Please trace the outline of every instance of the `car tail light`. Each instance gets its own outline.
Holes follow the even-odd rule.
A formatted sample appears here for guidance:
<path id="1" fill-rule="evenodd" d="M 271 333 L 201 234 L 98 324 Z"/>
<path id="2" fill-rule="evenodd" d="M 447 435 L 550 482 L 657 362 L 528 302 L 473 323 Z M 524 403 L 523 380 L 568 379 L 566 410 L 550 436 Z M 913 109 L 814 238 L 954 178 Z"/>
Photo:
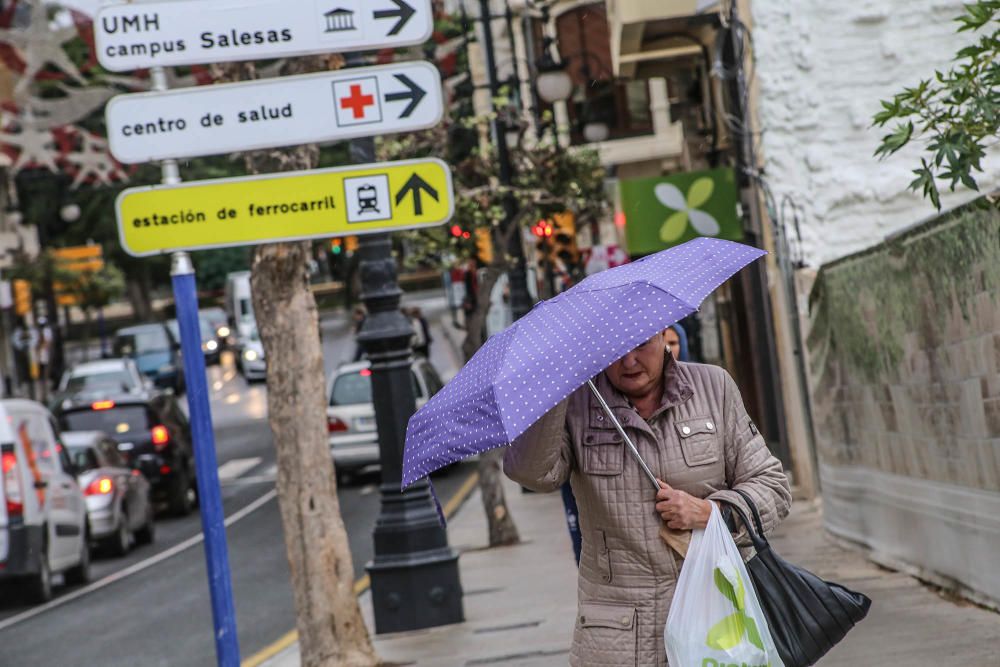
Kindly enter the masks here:
<path id="1" fill-rule="evenodd" d="M 166 427 L 162 425 L 156 425 L 151 430 L 151 437 L 153 443 L 157 450 L 164 448 L 170 441 L 169 433 Z"/>
<path id="2" fill-rule="evenodd" d="M 343 432 L 348 431 L 349 429 L 348 425 L 342 420 L 336 417 L 328 417 L 328 433 Z"/>
<path id="3" fill-rule="evenodd" d="M 113 482 L 109 477 L 99 477 L 91 482 L 85 491 L 85 496 L 106 495 L 112 492 L 114 487 Z"/>
<path id="4" fill-rule="evenodd" d="M 369 377 L 373 374 L 371 370 L 366 368 L 359 371 L 359 374 L 363 377 Z"/>
<path id="5" fill-rule="evenodd" d="M 103 400 L 99 401 L 92 402 L 91 409 L 95 411 L 100 411 L 113 409 L 115 406 L 115 402 L 111 400 Z"/>
<path id="6" fill-rule="evenodd" d="M 8 517 L 23 515 L 23 491 L 15 453 L 11 451 L 4 451 L 0 460 L 0 467 L 2 467 L 6 506 Z"/>

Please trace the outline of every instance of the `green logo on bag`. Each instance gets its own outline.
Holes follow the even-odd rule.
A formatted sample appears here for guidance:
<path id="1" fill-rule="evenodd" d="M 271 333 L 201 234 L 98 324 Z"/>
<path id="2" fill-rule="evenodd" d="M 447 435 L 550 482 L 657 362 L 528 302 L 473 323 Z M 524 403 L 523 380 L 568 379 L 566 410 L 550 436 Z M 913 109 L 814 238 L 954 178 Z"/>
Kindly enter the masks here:
<path id="1" fill-rule="evenodd" d="M 709 630 L 706 641 L 708 647 L 722 651 L 727 651 L 739 645 L 745 639 L 764 652 L 764 646 L 755 621 L 746 612 L 745 604 L 746 592 L 742 578 L 737 575 L 730 579 L 720 568 L 716 567 L 714 571 L 714 581 L 719 590 L 733 605 L 735 612 L 723 619 Z M 706 659 L 702 667 L 724 667 L 712 659 Z"/>

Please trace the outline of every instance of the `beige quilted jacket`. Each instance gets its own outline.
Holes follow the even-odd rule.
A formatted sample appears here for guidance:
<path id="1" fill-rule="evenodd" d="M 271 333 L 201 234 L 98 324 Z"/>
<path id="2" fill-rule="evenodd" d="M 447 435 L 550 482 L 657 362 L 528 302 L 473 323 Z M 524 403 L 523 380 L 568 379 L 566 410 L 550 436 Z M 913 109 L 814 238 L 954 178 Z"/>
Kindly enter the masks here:
<path id="1" fill-rule="evenodd" d="M 578 609 L 569 664 L 588 667 L 665 666 L 664 626 L 682 561 L 658 536 L 661 520 L 654 508 L 656 494 L 586 385 L 540 419 L 505 452 L 504 470 L 511 479 L 538 492 L 555 491 L 569 479 L 579 506 L 583 545 L 578 582 Z M 698 497 L 734 501 L 746 507 L 739 495 L 729 490 L 737 487 L 755 499 L 768 533 L 788 514 L 791 498 L 787 477 L 747 414 L 735 382 L 721 367 L 670 361 L 666 365 L 663 404 L 649 420 L 642 419 L 603 374 L 594 381 L 655 475 L 674 487 Z M 735 538 L 740 545 L 747 545 L 743 528 Z"/>

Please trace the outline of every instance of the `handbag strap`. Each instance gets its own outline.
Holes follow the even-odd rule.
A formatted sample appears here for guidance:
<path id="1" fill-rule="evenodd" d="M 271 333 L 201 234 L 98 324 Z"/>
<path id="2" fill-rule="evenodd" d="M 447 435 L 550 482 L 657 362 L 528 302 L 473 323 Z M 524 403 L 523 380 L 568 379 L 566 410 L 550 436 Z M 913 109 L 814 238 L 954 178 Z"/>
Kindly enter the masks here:
<path id="1" fill-rule="evenodd" d="M 739 516 L 755 549 L 759 552 L 763 549 L 768 547 L 769 545 L 764 533 L 758 510 L 752 500 L 743 492 L 732 489 L 742 497 L 751 509 L 754 519 L 752 524 L 742 507 L 731 501 L 727 501 L 729 505 Z"/>
<path id="2" fill-rule="evenodd" d="M 744 491 L 737 489 L 732 489 L 733 491 L 741 496 L 747 504 L 750 509 L 753 516 L 756 528 L 759 534 L 763 538 L 764 536 L 764 530 L 761 517 L 758 509 L 755 503 L 752 499 L 749 494 Z"/>

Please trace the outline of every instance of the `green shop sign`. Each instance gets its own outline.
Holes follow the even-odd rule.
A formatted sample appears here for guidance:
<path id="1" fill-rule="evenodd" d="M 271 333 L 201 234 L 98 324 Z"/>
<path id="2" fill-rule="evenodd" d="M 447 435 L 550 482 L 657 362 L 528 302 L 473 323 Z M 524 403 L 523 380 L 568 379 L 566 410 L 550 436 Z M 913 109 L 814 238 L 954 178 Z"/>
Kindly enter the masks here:
<path id="1" fill-rule="evenodd" d="M 738 193 L 733 170 L 728 168 L 707 171 L 683 173 L 662 177 L 620 181 L 620 192 L 623 212 L 626 218 L 627 247 L 630 255 L 641 256 L 674 246 L 700 236 L 710 236 L 736 241 L 743 241 L 742 223 L 737 214 Z"/>

